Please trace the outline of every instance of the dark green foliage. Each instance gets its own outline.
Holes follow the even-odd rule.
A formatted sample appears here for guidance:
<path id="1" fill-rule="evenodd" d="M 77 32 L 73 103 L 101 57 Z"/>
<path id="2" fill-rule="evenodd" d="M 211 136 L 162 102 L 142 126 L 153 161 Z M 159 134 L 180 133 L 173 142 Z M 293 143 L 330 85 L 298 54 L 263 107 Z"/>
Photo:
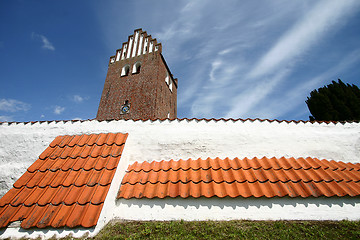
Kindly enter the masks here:
<path id="1" fill-rule="evenodd" d="M 332 83 L 328 85 L 313 91 L 310 93 L 310 97 L 307 98 L 306 103 L 312 116 L 309 117 L 312 122 L 312 120 L 325 121 L 349 121 L 360 120 L 360 89 L 356 85 L 344 84 L 339 78 L 338 82 L 332 81 Z"/>

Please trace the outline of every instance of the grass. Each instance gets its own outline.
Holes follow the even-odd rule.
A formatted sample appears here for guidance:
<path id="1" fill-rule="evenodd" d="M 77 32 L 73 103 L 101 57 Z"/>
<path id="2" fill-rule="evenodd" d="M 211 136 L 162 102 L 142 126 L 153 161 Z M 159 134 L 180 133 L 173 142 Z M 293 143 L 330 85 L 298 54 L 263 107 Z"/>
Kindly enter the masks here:
<path id="1" fill-rule="evenodd" d="M 289 239 L 293 240 L 298 239 L 360 239 L 360 221 L 341 221 L 337 222 L 333 221 L 245 221 L 194 221 L 190 222 L 184 221 L 167 221 L 163 222 L 157 221 L 133 221 L 111 222 L 96 236 L 92 239 L 197 239 Z"/>

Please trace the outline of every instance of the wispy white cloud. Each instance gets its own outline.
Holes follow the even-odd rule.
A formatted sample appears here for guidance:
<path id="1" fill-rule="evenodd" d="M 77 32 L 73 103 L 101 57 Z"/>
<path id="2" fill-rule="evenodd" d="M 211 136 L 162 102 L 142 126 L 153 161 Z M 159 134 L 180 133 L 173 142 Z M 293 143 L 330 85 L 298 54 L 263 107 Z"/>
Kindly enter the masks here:
<path id="1" fill-rule="evenodd" d="M 264 98 L 259 99 L 260 104 L 250 110 L 244 113 L 261 118 L 283 118 L 291 112 L 296 120 L 299 116 L 307 116 L 303 120 L 308 120 L 307 117 L 310 114 L 307 108 L 305 101 L 310 94 L 311 91 L 328 84 L 333 80 L 335 80 L 341 76 L 344 72 L 348 71 L 351 67 L 355 67 L 360 61 L 360 49 L 357 49 L 340 58 L 326 71 L 310 78 L 306 81 L 296 84 L 294 84 L 285 91 L 278 95 L 272 96 L 271 100 Z M 233 107 L 234 113 L 232 114 L 242 113 L 243 109 L 237 109 Z M 242 99 L 246 101 L 246 98 Z"/>
<path id="2" fill-rule="evenodd" d="M 245 78 L 250 86 L 256 86 L 245 92 L 238 93 L 238 96 L 233 97 L 234 102 L 225 116 L 230 117 L 238 117 L 251 116 L 272 118 L 282 116 L 287 112 L 294 111 L 295 108 L 304 107 L 304 101 L 305 91 L 299 91 L 300 88 L 305 87 L 307 92 L 309 83 L 305 78 L 301 84 L 287 85 L 286 93 L 274 95 L 279 89 L 279 85 L 284 85 L 283 81 L 290 78 L 293 71 L 297 67 L 296 64 L 300 61 L 302 57 L 306 57 L 306 52 L 315 47 L 320 40 L 325 38 L 329 32 L 334 31 L 343 24 L 343 16 L 350 16 L 354 8 L 358 4 L 354 1 L 341 2 L 337 1 L 321 1 L 311 9 L 282 36 L 270 49 L 267 53 L 263 55 L 257 63 L 246 73 Z M 255 81 L 257 84 L 250 84 Z"/>
<path id="3" fill-rule="evenodd" d="M 257 81 L 257 84 L 253 85 L 253 88 L 242 93 L 232 99 L 231 110 L 227 112 L 226 117 L 230 117 L 234 118 L 241 117 L 249 117 L 254 116 L 253 112 L 259 104 L 262 101 L 267 98 L 268 95 L 272 92 L 279 82 L 283 81 L 289 74 L 289 71 L 285 69 L 277 74 L 271 78 L 267 78 Z"/>
<path id="4" fill-rule="evenodd" d="M 54 109 L 54 114 L 58 115 L 64 112 L 65 111 L 65 107 L 57 106 L 55 106 Z"/>
<path id="5" fill-rule="evenodd" d="M 18 100 L 12 99 L 0 99 L 0 111 L 10 112 L 25 111 L 29 110 L 31 106 L 30 104 L 26 103 L 23 102 Z"/>
<path id="6" fill-rule="evenodd" d="M 217 79 L 215 75 L 216 73 L 216 71 L 218 71 L 222 65 L 222 61 L 220 60 L 215 60 L 215 61 L 211 63 L 211 70 L 209 74 L 210 80 L 211 81 L 213 82 L 217 80 L 215 79 Z"/>
<path id="7" fill-rule="evenodd" d="M 43 45 L 42 46 L 43 49 L 45 49 L 49 50 L 54 51 L 55 49 L 54 45 L 48 40 L 48 38 L 43 35 L 32 32 L 31 37 L 36 40 L 37 39 L 41 40 Z"/>
<path id="8" fill-rule="evenodd" d="M 79 95 L 73 95 L 71 98 L 72 101 L 76 103 L 82 103 L 83 101 L 88 99 L 88 97 L 83 97 Z"/>
<path id="9" fill-rule="evenodd" d="M 13 121 L 13 117 L 11 116 L 0 115 L 0 122 L 9 122 Z"/>
<path id="10" fill-rule="evenodd" d="M 161 41 L 165 41 L 163 48 L 166 52 L 166 56 L 170 56 L 170 61 L 176 63 L 183 61 L 187 62 L 183 69 L 185 73 L 179 80 L 183 90 L 179 92 L 179 104 L 190 104 L 191 115 L 199 117 L 221 115 L 232 109 L 231 99 L 236 98 L 240 91 L 236 91 L 244 86 L 248 80 L 243 78 L 251 68 L 254 54 L 251 50 L 257 51 L 257 43 L 261 34 L 270 25 L 274 24 L 282 14 L 266 14 L 270 8 L 278 9 L 277 4 L 267 3 L 263 9 L 250 2 L 244 3 L 248 6 L 244 8 L 235 2 L 220 5 L 213 1 L 189 2 L 175 14 L 178 16 L 177 20 L 172 22 L 161 31 L 154 34 Z M 299 9 L 288 3 L 283 9 L 289 8 L 288 15 L 292 15 L 292 9 Z M 245 87 L 253 91 L 254 83 Z M 224 19 L 224 15 L 233 17 Z M 250 54 L 250 58 L 246 56 Z"/>
<path id="11" fill-rule="evenodd" d="M 357 8 L 353 5 L 359 5 L 359 1 L 354 0 L 344 1 L 329 1 L 320 1 L 292 27 L 289 31 L 285 33 L 273 47 L 266 53 L 249 73 L 248 77 L 253 78 L 262 76 L 266 74 L 272 73 L 278 69 L 283 67 L 289 64 L 289 60 L 292 63 L 296 62 L 296 57 L 302 55 L 327 34 L 330 30 L 334 30 L 335 25 L 342 23 L 341 18 L 349 14 Z"/>

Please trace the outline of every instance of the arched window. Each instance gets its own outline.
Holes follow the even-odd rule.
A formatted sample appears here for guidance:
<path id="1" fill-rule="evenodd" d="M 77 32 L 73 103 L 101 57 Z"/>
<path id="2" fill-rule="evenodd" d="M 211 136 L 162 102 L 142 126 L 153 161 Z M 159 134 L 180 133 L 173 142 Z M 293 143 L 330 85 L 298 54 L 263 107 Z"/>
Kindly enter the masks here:
<path id="1" fill-rule="evenodd" d="M 133 66 L 132 74 L 133 72 L 133 74 L 136 73 L 140 73 L 141 65 L 141 63 L 140 62 L 136 62 Z"/>
<path id="2" fill-rule="evenodd" d="M 125 65 L 122 69 L 121 74 L 121 76 L 128 76 L 130 71 L 130 66 L 129 65 Z"/>

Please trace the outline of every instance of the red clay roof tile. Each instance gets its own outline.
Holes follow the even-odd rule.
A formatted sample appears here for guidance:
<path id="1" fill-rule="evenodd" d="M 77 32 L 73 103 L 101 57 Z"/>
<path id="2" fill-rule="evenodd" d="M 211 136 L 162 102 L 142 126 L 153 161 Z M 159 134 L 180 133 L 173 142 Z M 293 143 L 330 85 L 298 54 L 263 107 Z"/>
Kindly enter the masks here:
<path id="1" fill-rule="evenodd" d="M 13 188 L 6 193 L 0 200 L 0 228 L 6 227 L 10 223 L 14 221 L 22 221 L 21 228 L 66 227 L 92 227 L 96 225 L 111 182 L 114 175 L 128 134 L 115 133 L 108 134 L 97 134 L 74 136 L 60 136 L 54 139 L 50 145 L 15 183 Z"/>
<path id="2" fill-rule="evenodd" d="M 57 187 L 57 189 L 58 189 L 56 194 L 55 195 L 52 199 L 50 203 L 52 203 L 54 205 L 58 205 L 64 202 L 64 200 L 71 189 L 72 188 L 61 186 Z"/>
<path id="3" fill-rule="evenodd" d="M 88 186 L 93 186 L 99 183 L 99 180 L 102 175 L 103 172 L 101 171 L 93 171 L 93 173 L 88 180 L 87 185 Z"/>
<path id="4" fill-rule="evenodd" d="M 93 226 L 93 222 L 98 220 L 96 219 L 98 219 L 102 209 L 103 203 L 102 203 L 98 205 L 90 204 L 86 212 L 84 213 L 83 218 L 81 224 L 82 227 L 88 228 Z"/>
<path id="5" fill-rule="evenodd" d="M 227 158 L 223 160 L 218 158 L 212 159 L 206 159 L 170 161 L 135 163 L 129 166 L 127 172 L 124 177 L 117 197 L 126 199 L 135 198 L 193 197 L 244 197 L 267 197 L 267 198 L 288 196 L 293 197 L 315 197 L 324 196 L 328 197 L 339 196 L 360 196 L 360 163 L 355 164 L 323 160 L 319 160 L 315 158 L 265 158 L 255 158 L 251 159 L 245 158 L 241 160 L 237 158 L 231 160 Z"/>
<path id="6" fill-rule="evenodd" d="M 35 206 L 35 205 L 28 207 L 24 205 L 21 205 L 21 206 L 16 209 L 18 209 L 17 211 L 12 217 L 9 222 L 12 222 L 18 220 L 23 220 L 29 213 L 30 212 L 32 211 Z"/>
<path id="7" fill-rule="evenodd" d="M 19 209 L 18 207 L 9 205 L 6 205 L 0 209 L 1 214 L 0 217 L 0 223 L 1 223 L 6 226 L 7 225 L 11 222 L 12 218 L 17 212 Z"/>
<path id="8" fill-rule="evenodd" d="M 47 187 L 44 193 L 41 198 L 37 201 L 37 204 L 43 206 L 41 205 L 45 205 L 49 203 L 52 203 L 52 199 L 55 197 L 58 192 L 60 188 L 60 187 L 57 188 Z"/>
<path id="9" fill-rule="evenodd" d="M 49 222 L 50 226 L 57 228 L 66 226 L 66 221 L 71 213 L 73 209 L 73 205 L 70 205 L 68 206 L 63 203 L 60 204 L 56 207 L 59 208 L 56 215 L 54 215 L 53 219 L 50 221 Z"/>
<path id="10" fill-rule="evenodd" d="M 44 164 L 49 161 L 46 160 L 41 160 L 40 158 L 34 162 L 27 170 L 28 172 L 33 173 L 35 171 L 39 170 L 43 164 L 44 166 Z M 50 162 L 52 162 L 51 160 Z"/>
<path id="11" fill-rule="evenodd" d="M 83 147 L 86 144 L 91 145 L 88 140 L 89 140 L 89 136 L 87 135 L 76 135 L 78 136 L 74 136 L 73 140 L 72 138 L 71 141 L 67 144 L 71 147 L 74 147 L 76 145 Z"/>
<path id="12" fill-rule="evenodd" d="M 30 189 L 32 188 L 23 187 L 19 193 L 15 196 L 14 197 L 10 203 L 13 206 L 18 206 L 24 203 L 26 200 L 32 193 L 35 189 L 35 188 Z"/>
<path id="13" fill-rule="evenodd" d="M 109 161 L 108 158 L 103 158 L 99 156 L 100 157 L 93 158 L 89 156 L 86 161 L 82 167 L 83 169 L 87 171 L 91 169 L 93 169 L 97 162 L 99 161 L 103 163 Z M 96 170 L 100 170 L 103 168 L 95 168 Z"/>
<path id="14" fill-rule="evenodd" d="M 115 174 L 115 168 L 114 170 L 110 170 L 104 169 L 102 172 L 101 178 L 98 181 L 99 185 L 105 186 L 106 185 L 110 182 L 111 182 L 112 179 L 114 174 Z"/>

